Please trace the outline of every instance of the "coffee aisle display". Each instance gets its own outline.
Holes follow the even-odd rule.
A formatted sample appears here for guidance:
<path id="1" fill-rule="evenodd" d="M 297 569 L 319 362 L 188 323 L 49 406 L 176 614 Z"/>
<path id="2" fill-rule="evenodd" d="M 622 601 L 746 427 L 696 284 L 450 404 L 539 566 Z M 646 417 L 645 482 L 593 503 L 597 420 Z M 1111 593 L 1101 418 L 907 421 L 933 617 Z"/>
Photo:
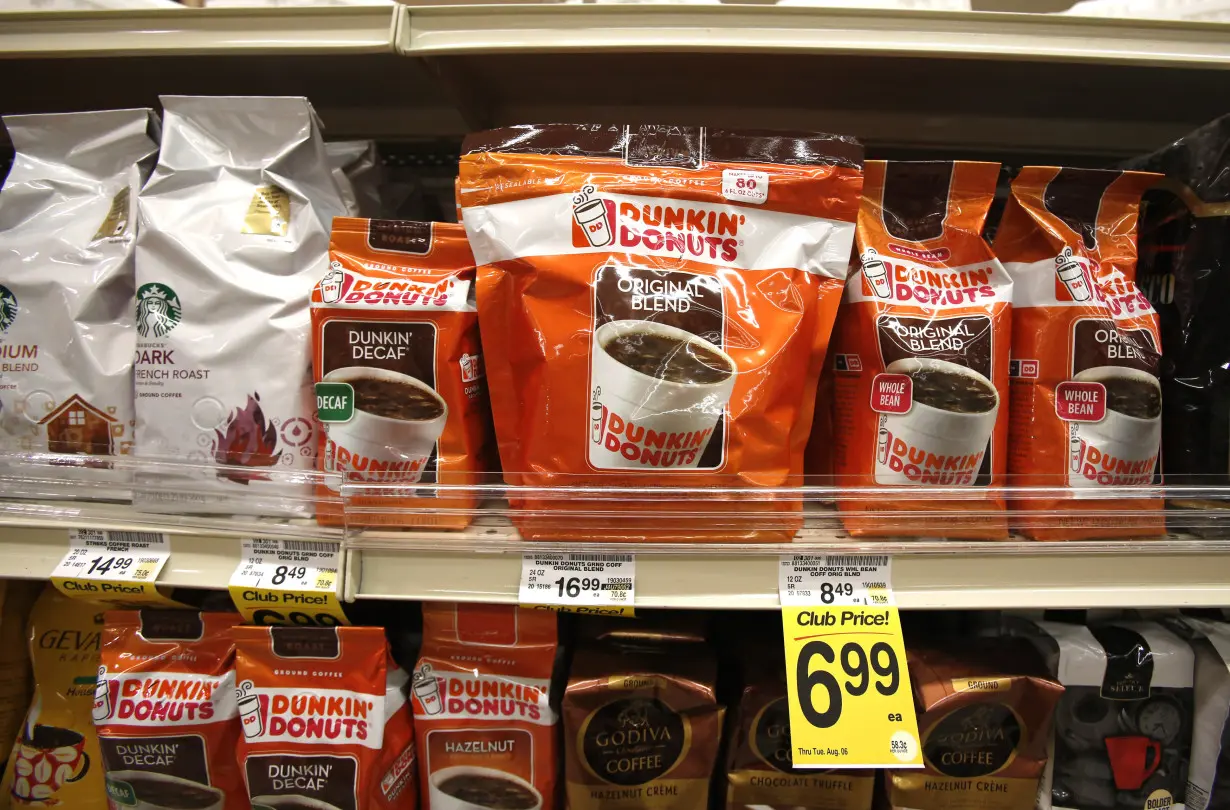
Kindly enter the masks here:
<path id="1" fill-rule="evenodd" d="M 1064 486 L 1086 491 L 1091 498 L 1098 488 L 1144 486 L 1154 483 L 1160 444 L 1162 391 L 1158 379 L 1161 343 L 1156 312 L 1135 283 L 1137 218 L 1141 194 L 1159 178 L 1153 174 L 1049 167 L 1026 167 L 1016 176 L 994 247 L 1014 283 L 1009 475 L 1012 485 Z M 1013 506 L 1023 511 L 1018 528 L 1032 539 L 1057 540 L 1122 536 L 1126 530 L 1135 537 L 1163 532 L 1162 499 L 1078 500 L 1021 500 Z M 1048 511 L 1113 513 L 1114 517 L 1065 517 L 1063 528 L 1056 528 Z"/>
<path id="2" fill-rule="evenodd" d="M 320 468 L 327 473 L 342 473 L 347 481 L 378 486 L 374 492 L 349 498 L 349 524 L 464 528 L 473 518 L 463 512 L 476 509 L 475 499 L 440 499 L 411 485 L 473 485 L 483 466 L 490 418 L 474 294 L 474 261 L 463 230 L 459 225 L 402 221 L 337 218 L 332 227 L 329 271 L 312 292 L 313 361 L 320 411 L 325 422 L 320 439 Z M 344 519 L 335 481 L 318 484 L 317 521 L 339 525 Z M 330 396 L 349 385 L 354 405 L 344 421 L 332 421 Z M 363 507 L 380 508 L 365 515 Z M 456 516 L 434 509 L 458 511 Z"/>
<path id="3" fill-rule="evenodd" d="M 237 707 L 243 734 L 239 744 L 238 759 L 253 807 L 275 810 L 414 810 L 417 802 L 414 732 L 406 695 L 409 676 L 392 661 L 383 629 L 374 627 L 235 627 Z"/>
<path id="4" fill-rule="evenodd" d="M 232 629 L 242 621 L 238 614 L 157 609 L 107 612 L 92 713 L 98 733 L 107 787 L 115 807 L 175 807 L 196 810 L 248 810 L 248 801 L 236 756 L 240 730 L 237 717 Z"/>
<path id="5" fill-rule="evenodd" d="M 574 655 L 562 704 L 567 807 L 571 810 L 688 810 L 707 807 L 712 777 L 718 762 L 724 710 L 715 697 L 717 666 L 713 651 L 703 636 L 630 624 L 581 643 Z"/>
<path id="6" fill-rule="evenodd" d="M 98 667 L 104 608 L 68 597 L 46 584 L 30 613 L 27 634 L 36 693 L 18 733 L 0 784 L 0 806 L 19 808 L 45 808 L 55 806 L 73 810 L 106 810 L 108 806 L 99 742 L 91 717 Z"/>
<path id="7" fill-rule="evenodd" d="M 858 218 L 857 247 L 861 265 L 848 279 L 829 360 L 835 380 L 833 406 L 834 472 L 844 486 L 929 486 L 970 488 L 971 492 L 1004 485 L 1007 467 L 1008 377 L 1012 282 L 980 234 L 995 192 L 999 163 L 867 161 L 865 187 Z M 1001 496 L 981 495 L 957 501 L 914 501 L 906 519 L 913 532 L 958 537 L 1007 539 L 1007 521 Z M 901 502 L 887 491 L 881 500 L 838 498 L 846 529 L 856 536 L 901 535 L 904 527 L 898 522 L 876 517 L 877 512 L 902 510 Z M 929 510 L 944 512 L 944 516 L 928 520 Z"/>
<path id="8" fill-rule="evenodd" d="M 412 701 L 419 762 L 421 806 L 425 810 L 549 810 L 557 805 L 558 703 L 550 696 L 558 643 L 556 614 L 505 605 L 425 603 L 423 607 L 423 647 L 413 676 Z"/>
<path id="9" fill-rule="evenodd" d="M 81 464 L 57 466 L 58 479 L 98 482 L 115 487 L 73 487 L 72 497 L 127 498 L 130 475 L 97 458 L 131 454 L 134 440 L 133 353 L 136 338 L 132 301 L 134 286 L 134 246 L 137 235 L 136 197 L 151 168 L 158 145 L 158 122 L 150 109 L 4 117 L 3 121 L 17 153 L 0 195 L 0 450 L 82 456 Z M 9 495 L 23 495 L 19 481 L 7 483 Z M 28 494 L 48 494 L 46 485 Z"/>
<path id="10" fill-rule="evenodd" d="M 1230 806 L 1230 625 L 1222 622 L 1185 618 L 1181 622 L 1185 627 L 1195 655 L 1193 731 L 1190 764 L 1186 789 L 1186 805 L 1189 810 L 1227 810 Z"/>
<path id="11" fill-rule="evenodd" d="M 197 473 L 139 475 L 135 502 L 143 510 L 305 515 L 312 512 L 310 483 L 283 484 L 271 479 L 274 471 L 314 470 L 317 439 L 311 376 L 309 302 L 312 287 L 326 274 L 329 225 L 344 209 L 327 164 L 315 113 L 304 98 L 222 98 L 163 96 L 165 130 L 158 166 L 138 199 L 142 227 L 137 242 L 136 367 L 137 454 L 145 458 L 187 461 L 202 465 Z M 245 468 L 213 471 L 213 464 Z M 174 491 L 165 484 L 176 483 L 188 493 Z"/>
<path id="12" fill-rule="evenodd" d="M 923 770 L 890 770 L 885 774 L 893 810 L 1033 810 L 1046 762 L 1052 714 L 1064 688 L 1047 676 L 1045 664 L 1031 644 L 1024 639 L 965 639 L 930 648 L 906 648 L 925 765 Z"/>
<path id="13" fill-rule="evenodd" d="M 590 484 L 654 487 L 729 485 L 779 487 L 799 484 L 818 377 L 847 269 L 862 181 L 862 148 L 852 139 L 820 134 L 769 134 L 654 126 L 547 125 L 511 127 L 468 136 L 463 145 L 458 188 L 464 223 L 479 265 L 478 305 L 502 464 L 508 483 L 529 485 Z M 586 526 L 581 539 L 787 541 L 802 522 L 798 499 L 766 497 L 752 501 L 707 500 L 705 521 L 686 516 L 694 507 L 663 501 L 518 500 L 513 520 L 528 539 L 579 539 L 568 512 L 604 511 L 601 525 Z M 650 515 L 643 520 L 611 520 L 612 510 Z"/>
<path id="14" fill-rule="evenodd" d="M 26 636 L 28 617 L 44 587 L 44 583 L 22 580 L 0 580 L 0 762 L 6 761 L 11 752 L 9 745 L 22 725 L 31 698 L 30 665 L 30 654 Z"/>
<path id="15" fill-rule="evenodd" d="M 383 209 L 380 193 L 380 185 L 383 174 L 375 141 L 369 140 L 325 142 L 325 149 L 331 172 L 338 187 L 347 214 L 354 217 L 379 217 Z"/>

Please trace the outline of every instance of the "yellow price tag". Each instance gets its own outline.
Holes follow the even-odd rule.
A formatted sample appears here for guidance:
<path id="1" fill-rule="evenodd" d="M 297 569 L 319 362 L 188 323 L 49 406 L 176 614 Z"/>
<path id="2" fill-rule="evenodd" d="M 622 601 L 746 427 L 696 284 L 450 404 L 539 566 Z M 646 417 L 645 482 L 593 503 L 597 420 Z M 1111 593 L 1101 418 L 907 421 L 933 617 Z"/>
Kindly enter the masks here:
<path id="1" fill-rule="evenodd" d="M 519 607 L 537 610 L 545 610 L 560 613 L 572 613 L 584 615 L 635 617 L 634 607 L 630 606 L 596 606 L 562 605 L 523 604 Z"/>
<path id="2" fill-rule="evenodd" d="M 269 539 L 244 540 L 242 559 L 231 579 L 229 589 L 234 603 L 247 622 L 260 625 L 334 626 L 349 624 L 337 593 L 338 562 L 340 557 L 339 543 L 327 542 Z"/>

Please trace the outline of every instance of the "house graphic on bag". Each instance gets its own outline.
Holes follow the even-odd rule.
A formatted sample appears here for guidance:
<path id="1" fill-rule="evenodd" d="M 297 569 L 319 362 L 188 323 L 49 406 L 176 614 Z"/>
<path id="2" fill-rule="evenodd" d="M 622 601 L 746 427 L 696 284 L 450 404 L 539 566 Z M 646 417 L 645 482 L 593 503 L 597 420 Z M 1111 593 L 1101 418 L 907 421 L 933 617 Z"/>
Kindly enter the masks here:
<path id="1" fill-rule="evenodd" d="M 46 428 L 48 443 L 48 452 L 68 454 L 113 455 L 113 427 L 119 424 L 117 419 L 93 406 L 77 395 L 72 395 L 38 423 Z"/>

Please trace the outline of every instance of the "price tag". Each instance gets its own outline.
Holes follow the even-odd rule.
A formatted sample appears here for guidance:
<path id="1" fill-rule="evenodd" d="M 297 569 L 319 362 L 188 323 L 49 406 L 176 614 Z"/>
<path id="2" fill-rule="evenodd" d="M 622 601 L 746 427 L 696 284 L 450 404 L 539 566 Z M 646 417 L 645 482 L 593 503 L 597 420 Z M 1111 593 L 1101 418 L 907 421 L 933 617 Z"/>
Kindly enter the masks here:
<path id="1" fill-rule="evenodd" d="M 634 600 L 635 561 L 633 555 L 618 555 L 575 553 L 524 554 L 518 599 L 523 606 L 577 613 L 628 616 L 634 615 Z"/>
<path id="2" fill-rule="evenodd" d="M 899 616 L 891 593 L 891 559 L 880 555 L 789 555 L 781 557 L 779 583 L 785 644 L 793 766 L 797 768 L 923 767 Z"/>
<path id="3" fill-rule="evenodd" d="M 159 591 L 155 583 L 170 554 L 169 538 L 161 533 L 72 529 L 69 533 L 69 550 L 52 572 L 51 581 L 57 589 L 69 596 L 120 605 L 173 605 L 177 604 Z"/>
<path id="4" fill-rule="evenodd" d="M 340 553 L 340 544 L 335 542 L 274 539 L 251 539 L 243 541 L 242 559 L 232 576 L 229 585 L 233 602 L 249 623 L 260 625 L 334 626 L 349 624 L 337 594 Z"/>

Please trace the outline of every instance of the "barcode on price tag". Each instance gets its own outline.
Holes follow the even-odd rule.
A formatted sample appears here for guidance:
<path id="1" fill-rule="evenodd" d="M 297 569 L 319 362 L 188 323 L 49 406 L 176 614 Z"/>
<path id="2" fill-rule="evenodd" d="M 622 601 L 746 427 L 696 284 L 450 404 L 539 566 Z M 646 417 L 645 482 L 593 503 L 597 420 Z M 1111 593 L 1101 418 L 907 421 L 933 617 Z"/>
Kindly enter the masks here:
<path id="1" fill-rule="evenodd" d="M 541 553 L 524 555 L 519 591 L 519 602 L 526 606 L 548 606 L 565 611 L 614 615 L 632 615 L 635 598 L 635 558 L 631 555 L 576 553 Z"/>
<path id="2" fill-rule="evenodd" d="M 847 605 L 885 606 L 894 604 L 891 587 L 891 557 L 884 555 L 782 555 L 779 566 L 779 593 L 782 606 Z"/>

